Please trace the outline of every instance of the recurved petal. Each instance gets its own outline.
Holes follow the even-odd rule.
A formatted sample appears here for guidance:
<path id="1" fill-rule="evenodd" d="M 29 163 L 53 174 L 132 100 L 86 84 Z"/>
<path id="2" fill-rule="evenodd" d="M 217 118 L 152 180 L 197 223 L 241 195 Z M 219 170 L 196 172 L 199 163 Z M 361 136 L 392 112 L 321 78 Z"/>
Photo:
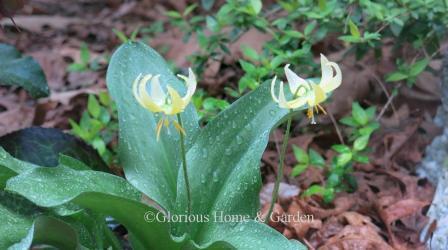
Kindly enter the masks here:
<path id="1" fill-rule="evenodd" d="M 325 93 L 331 92 L 340 86 L 342 82 L 342 73 L 340 68 L 336 63 L 332 62 L 328 62 L 327 64 L 331 69 L 331 73 L 333 76 L 333 70 L 335 71 L 335 75 L 325 84 L 321 86 L 321 87 Z"/>
<path id="2" fill-rule="evenodd" d="M 164 102 L 166 97 L 166 93 L 163 90 L 160 83 L 160 75 L 155 75 L 151 80 L 151 90 L 150 95 L 151 97 L 157 105 L 161 106 Z"/>
<path id="3" fill-rule="evenodd" d="M 186 95 L 182 98 L 185 104 L 189 103 L 195 91 L 197 86 L 197 82 L 196 77 L 193 71 L 189 67 L 189 73 L 188 77 L 187 77 L 183 75 L 178 75 L 178 77 L 179 77 L 185 81 L 187 87 L 187 91 Z"/>
<path id="4" fill-rule="evenodd" d="M 330 80 L 333 76 L 333 72 L 331 66 L 329 65 L 328 64 L 329 61 L 328 60 L 323 54 L 320 54 L 321 67 L 322 75 L 321 79 L 321 83 L 325 83 L 330 81 Z"/>
<path id="5" fill-rule="evenodd" d="M 319 85 L 322 90 L 326 93 L 328 93 L 339 87 L 342 81 L 342 75 L 341 71 L 339 67 L 336 63 L 328 61 L 328 60 L 325 56 L 321 54 L 321 61 L 322 77 Z"/>
<path id="6" fill-rule="evenodd" d="M 283 108 L 288 108 L 287 106 L 287 102 L 284 92 L 284 85 L 282 81 L 280 83 L 279 97 L 278 98 L 279 102 L 278 102 L 280 107 Z"/>
<path id="7" fill-rule="evenodd" d="M 152 75 L 146 75 L 139 81 L 139 85 L 138 90 L 141 102 L 141 105 L 146 108 L 152 112 L 158 112 L 162 111 L 161 107 L 154 102 L 148 94 L 146 87 L 148 81 L 151 79 Z"/>
<path id="8" fill-rule="evenodd" d="M 132 89 L 134 98 L 136 99 L 141 106 L 144 106 L 141 100 L 138 89 L 139 89 L 139 87 L 141 76 L 143 74 L 139 74 L 134 81 L 132 85 Z"/>
<path id="9" fill-rule="evenodd" d="M 167 87 L 171 100 L 171 104 L 170 104 L 168 109 L 164 111 L 166 112 L 165 113 L 169 115 L 173 115 L 179 113 L 183 111 L 186 105 L 179 94 L 176 90 L 169 86 Z"/>
<path id="10" fill-rule="evenodd" d="M 288 64 L 284 67 L 286 78 L 287 78 L 291 93 L 294 95 L 303 95 L 305 90 L 308 85 L 306 81 L 302 78 L 289 69 L 290 64 Z M 301 88 L 301 86 L 304 86 L 305 88 Z"/>

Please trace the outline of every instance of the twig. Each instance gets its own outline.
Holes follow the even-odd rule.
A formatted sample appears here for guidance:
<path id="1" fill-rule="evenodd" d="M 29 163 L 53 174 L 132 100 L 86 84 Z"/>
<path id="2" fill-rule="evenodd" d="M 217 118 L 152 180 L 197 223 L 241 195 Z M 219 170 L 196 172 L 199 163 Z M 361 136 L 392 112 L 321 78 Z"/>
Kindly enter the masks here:
<path id="1" fill-rule="evenodd" d="M 330 111 L 328 110 L 327 109 L 327 113 L 330 118 L 332 122 L 334 127 L 335 127 L 336 132 L 341 143 L 345 145 L 345 144 L 342 134 L 338 125 L 334 117 Z"/>
<path id="2" fill-rule="evenodd" d="M 392 95 L 392 97 L 391 95 L 389 99 L 388 97 L 388 100 L 385 105 L 382 109 L 381 111 L 376 118 L 376 121 L 380 121 L 379 120 L 383 115 L 385 111 L 386 111 L 388 106 L 390 105 L 392 101 L 395 97 L 397 95 Z"/>

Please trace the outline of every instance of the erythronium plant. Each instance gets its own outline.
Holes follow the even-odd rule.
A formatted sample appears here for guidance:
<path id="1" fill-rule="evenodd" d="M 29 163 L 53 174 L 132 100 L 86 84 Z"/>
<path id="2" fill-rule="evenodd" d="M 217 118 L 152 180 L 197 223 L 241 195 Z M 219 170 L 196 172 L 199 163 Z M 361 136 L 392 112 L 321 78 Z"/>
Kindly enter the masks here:
<path id="1" fill-rule="evenodd" d="M 92 170 L 74 160 L 63 159 L 57 167 L 45 168 L 20 161 L 6 154 L 0 154 L 0 188 L 26 198 L 37 206 L 63 214 L 87 211 L 97 218 L 108 214 L 128 229 L 130 242 L 135 249 L 306 249 L 303 245 L 294 240 L 289 240 L 275 230 L 257 220 L 261 182 L 259 163 L 267 144 L 270 131 L 298 110 L 308 108 L 307 104 L 298 107 L 280 108 L 271 96 L 269 83 L 262 84 L 259 88 L 241 98 L 219 114 L 203 128 L 199 127 L 196 109 L 188 102 L 196 84 L 193 73 L 181 78 L 186 84 L 173 75 L 164 61 L 155 51 L 143 44 L 131 42 L 119 48 L 112 57 L 107 74 L 107 82 L 110 92 L 116 103 L 119 117 L 119 155 L 126 179 L 107 173 Z M 100 248 L 120 249 L 118 245 L 105 241 Z M 174 115 L 178 116 L 177 125 L 169 126 Z M 192 214 L 187 223 L 179 217 Z M 158 132 L 168 119 L 167 127 L 157 136 Z M 102 238 L 102 232 L 97 232 L 95 238 Z M 308 94 L 310 87 L 306 84 L 307 91 L 300 94 Z M 84 246 L 83 240 L 79 240 L 77 244 Z M 295 98 L 287 93 L 286 98 Z M 158 219 L 150 216 L 159 214 Z"/>
<path id="2" fill-rule="evenodd" d="M 312 124 L 316 124 L 314 116 L 314 109 L 317 113 L 319 109 L 324 113 L 326 113 L 324 109 L 319 105 L 328 98 L 332 91 L 339 87 L 342 81 L 342 74 L 340 68 L 336 63 L 328 61 L 328 60 L 325 56 L 321 54 L 321 62 L 322 76 L 319 84 L 317 84 L 312 81 L 303 79 L 289 69 L 289 64 L 284 67 L 286 77 L 288 81 L 289 87 L 292 96 L 292 100 L 287 101 L 284 92 L 283 82 L 280 82 L 280 87 L 278 97 L 275 93 L 276 78 L 275 76 L 271 83 L 271 91 L 272 99 L 278 104 L 280 108 L 287 110 L 291 112 L 295 109 L 308 105 L 308 118 L 310 118 Z M 269 220 L 272 213 L 275 202 L 277 201 L 280 182 L 283 176 L 284 160 L 289 139 L 292 120 L 292 115 L 290 115 L 287 121 L 287 126 L 281 149 L 277 177 L 275 182 L 270 206 L 265 220 L 266 224 Z"/>

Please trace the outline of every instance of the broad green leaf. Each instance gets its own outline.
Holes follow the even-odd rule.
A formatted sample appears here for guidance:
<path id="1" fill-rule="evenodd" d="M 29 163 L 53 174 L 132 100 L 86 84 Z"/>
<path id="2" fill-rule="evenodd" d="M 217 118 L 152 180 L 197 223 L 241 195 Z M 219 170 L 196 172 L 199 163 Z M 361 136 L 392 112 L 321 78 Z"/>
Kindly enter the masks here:
<path id="1" fill-rule="evenodd" d="M 309 163 L 309 158 L 307 153 L 302 149 L 294 145 L 292 145 L 293 149 L 293 152 L 295 157 L 297 161 L 297 162 L 307 164 Z"/>
<path id="2" fill-rule="evenodd" d="M 266 82 L 252 92 L 244 96 L 222 112 L 202 129 L 195 143 L 187 153 L 188 173 L 194 173 L 190 175 L 190 181 L 192 197 L 192 214 L 212 215 L 219 213 L 226 215 L 237 215 L 255 218 L 259 207 L 259 193 L 261 186 L 261 179 L 259 167 L 262 154 L 266 147 L 270 131 L 288 114 L 287 110 L 281 109 L 273 102 L 270 92 L 270 83 Z M 280 234 L 270 233 L 272 229 L 265 225 L 258 225 L 258 233 L 249 232 L 242 229 L 239 233 L 241 237 L 228 237 L 229 232 L 221 231 L 222 225 L 213 221 L 203 223 L 191 223 L 188 227 L 183 223 L 176 224 L 175 235 L 182 235 L 185 231 L 190 231 L 193 239 L 201 245 L 217 241 L 226 241 L 240 249 L 259 249 L 258 241 L 263 243 L 264 248 L 293 249 L 299 249 L 303 247 L 299 244 L 290 242 Z M 182 173 L 180 172 L 178 177 L 177 214 L 185 214 L 186 202 L 186 192 Z M 243 236 L 248 234 L 253 234 L 252 239 L 248 236 L 247 241 Z M 263 237 L 266 234 L 273 235 L 268 239 Z"/>
<path id="3" fill-rule="evenodd" d="M 38 166 L 31 163 L 25 162 L 17 159 L 13 157 L 6 151 L 0 145 L 0 172 L 5 171 L 5 170 L 14 173 L 14 175 L 24 172 L 31 169 L 37 168 Z"/>
<path id="4" fill-rule="evenodd" d="M 28 91 L 33 98 L 45 97 L 49 95 L 49 90 L 44 72 L 38 63 L 32 58 L 28 56 L 22 56 L 13 46 L 5 44 L 0 44 L 0 84 L 2 84 L 22 87 Z"/>
<path id="5" fill-rule="evenodd" d="M 73 170 L 64 166 L 59 166 L 56 168 L 38 168 L 20 175 L 8 181 L 7 190 L 17 192 L 39 206 L 46 207 L 54 207 L 71 202 L 100 213 L 112 216 L 134 234 L 138 236 L 147 249 L 177 249 L 177 243 L 173 241 L 169 235 L 168 223 L 146 222 L 144 216 L 146 212 L 158 213 L 155 209 L 147 206 L 139 202 L 140 196 L 138 192 L 123 179 L 106 173 L 94 171 L 79 171 Z"/>
<path id="6" fill-rule="evenodd" d="M 6 249 L 15 244 L 19 243 L 22 239 L 27 238 L 28 232 L 32 226 L 34 218 L 35 218 L 43 211 L 25 199 L 17 195 L 2 191 L 0 191 L 0 218 L 2 222 L 2 226 L 0 226 L 0 249 Z M 31 236 L 31 240 L 25 240 L 23 245 L 27 245 L 28 248 L 30 243 L 31 245 L 32 235 Z M 17 244 L 17 249 L 25 249 L 25 247 L 19 248 Z"/>
<path id="7" fill-rule="evenodd" d="M 0 137 L 0 145 L 15 158 L 41 166 L 54 167 L 58 165 L 59 154 L 63 154 L 79 160 L 89 166 L 94 170 L 109 171 L 107 166 L 95 150 L 82 141 L 71 135 L 64 133 L 57 129 L 36 127 L 33 127 L 21 130 Z"/>
<path id="8" fill-rule="evenodd" d="M 152 49 L 141 43 L 130 42 L 121 46 L 113 55 L 107 72 L 107 82 L 110 93 L 117 106 L 120 126 L 119 141 L 120 145 L 119 156 L 125 172 L 126 177 L 132 185 L 166 209 L 173 210 L 176 197 L 178 176 L 180 164 L 179 134 L 171 125 L 168 133 L 166 129 L 161 132 L 160 140 L 156 141 L 156 125 L 160 117 L 150 112 L 139 105 L 132 94 L 132 83 L 139 74 L 161 74 L 160 81 L 163 86 L 169 84 L 179 91 L 183 97 L 186 91 L 185 84 L 170 71 L 168 66 L 160 55 Z M 199 129 L 197 115 L 192 105 L 189 105 L 182 115 L 187 142 L 187 150 L 192 144 Z"/>
<path id="9" fill-rule="evenodd" d="M 44 210 L 38 207 L 27 200 L 17 195 L 8 192 L 0 191 L 0 219 L 2 222 L 0 229 L 0 249 L 21 249 L 25 250 L 30 248 L 32 243 L 44 244 L 56 247 L 60 249 L 75 249 L 80 247 L 76 231 L 68 224 L 56 218 L 43 215 Z"/>

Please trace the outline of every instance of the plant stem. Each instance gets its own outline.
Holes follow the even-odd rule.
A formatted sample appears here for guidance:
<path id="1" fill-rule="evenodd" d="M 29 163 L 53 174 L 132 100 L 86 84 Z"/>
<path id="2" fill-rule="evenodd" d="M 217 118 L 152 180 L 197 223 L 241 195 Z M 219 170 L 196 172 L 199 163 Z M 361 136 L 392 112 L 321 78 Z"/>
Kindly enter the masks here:
<path id="1" fill-rule="evenodd" d="M 272 194 L 272 198 L 268 212 L 266 217 L 264 221 L 267 225 L 269 221 L 275 204 L 277 200 L 278 196 L 280 181 L 282 180 L 283 176 L 284 162 L 286 151 L 288 144 L 290 134 L 292 119 L 292 115 L 290 115 L 287 121 L 287 126 L 283 141 L 281 150 L 280 155 L 280 161 L 277 174 L 276 180 Z"/>
<path id="2" fill-rule="evenodd" d="M 190 185 L 187 171 L 187 167 L 186 154 L 184 142 L 184 135 L 181 130 L 180 132 L 179 130 L 180 139 L 180 143 L 182 159 L 183 165 L 182 163 L 183 168 L 184 178 L 186 187 L 188 204 L 188 215 L 192 214 L 191 213 L 191 198 Z M 177 117 L 179 125 L 183 128 L 182 121 L 180 114 L 177 114 Z"/>

